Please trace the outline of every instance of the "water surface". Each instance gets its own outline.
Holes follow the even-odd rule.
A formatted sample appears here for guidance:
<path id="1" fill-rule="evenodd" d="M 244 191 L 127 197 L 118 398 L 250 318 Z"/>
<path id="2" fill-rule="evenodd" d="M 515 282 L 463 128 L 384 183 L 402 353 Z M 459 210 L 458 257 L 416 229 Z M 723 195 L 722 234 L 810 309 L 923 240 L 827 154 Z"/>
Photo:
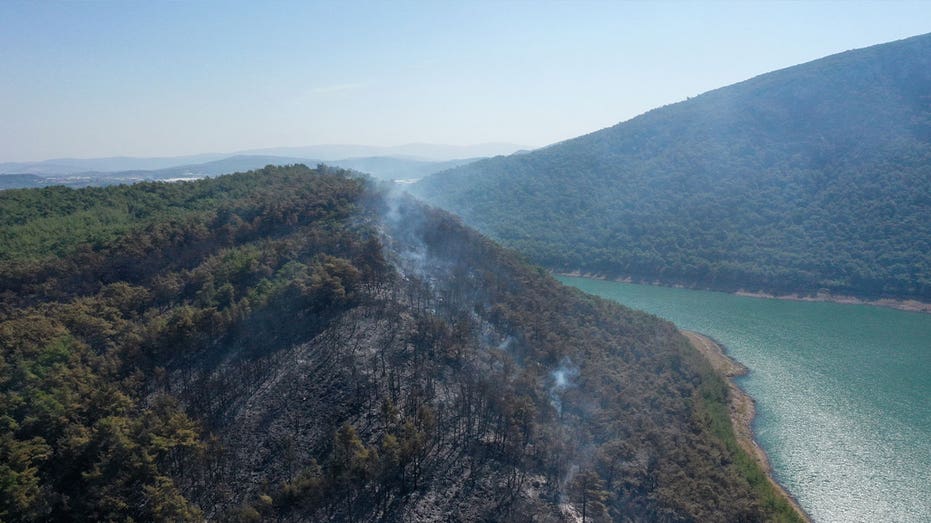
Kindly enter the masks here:
<path id="1" fill-rule="evenodd" d="M 770 457 L 775 476 L 817 522 L 892 521 L 931 521 L 931 315 L 862 305 L 786 301 L 736 296 L 730 294 L 593 280 L 583 278 L 559 277 L 562 282 L 670 320 L 683 328 L 705 333 L 723 344 L 730 355 L 751 369 L 738 383 L 758 402 L 754 427 L 758 441 Z"/>

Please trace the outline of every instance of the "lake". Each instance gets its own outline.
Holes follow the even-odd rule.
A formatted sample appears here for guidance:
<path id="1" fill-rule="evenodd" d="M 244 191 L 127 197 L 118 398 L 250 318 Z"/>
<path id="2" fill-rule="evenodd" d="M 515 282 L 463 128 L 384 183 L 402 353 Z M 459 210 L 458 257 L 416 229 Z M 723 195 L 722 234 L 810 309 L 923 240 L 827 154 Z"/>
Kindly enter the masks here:
<path id="1" fill-rule="evenodd" d="M 701 332 L 720 342 L 730 355 L 751 370 L 737 382 L 757 401 L 757 417 L 753 425 L 757 439 L 769 456 L 776 478 L 817 522 L 890 521 L 931 521 L 931 315 L 869 306 L 754 298 L 723 293 L 621 283 L 563 276 L 559 280 L 580 289 L 665 318 L 685 329 Z"/>

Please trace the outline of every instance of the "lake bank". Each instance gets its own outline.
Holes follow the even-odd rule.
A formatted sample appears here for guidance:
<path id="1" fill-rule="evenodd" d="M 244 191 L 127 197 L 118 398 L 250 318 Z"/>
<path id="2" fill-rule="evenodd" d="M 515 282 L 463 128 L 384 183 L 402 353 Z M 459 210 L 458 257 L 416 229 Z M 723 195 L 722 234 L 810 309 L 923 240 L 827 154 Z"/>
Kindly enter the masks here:
<path id="1" fill-rule="evenodd" d="M 552 271 L 553 274 L 560 276 L 585 278 L 599 280 L 674 288 L 718 292 L 747 297 L 793 301 L 810 302 L 822 302 L 857 305 L 868 305 L 893 309 L 910 312 L 919 312 L 931 314 L 931 303 L 923 302 L 916 300 L 905 300 L 888 298 L 872 300 L 843 295 L 836 295 L 821 292 L 810 295 L 802 295 L 797 293 L 783 294 L 776 294 L 744 290 L 728 291 L 722 291 L 710 288 L 692 287 L 659 281 L 635 280 L 630 277 L 610 278 L 601 274 L 589 273 L 583 273 L 579 271 L 563 272 Z"/>
<path id="2" fill-rule="evenodd" d="M 792 507 L 805 521 L 812 521 L 793 496 L 786 491 L 784 487 L 774 479 L 768 456 L 755 439 L 752 427 L 753 420 L 757 414 L 754 399 L 737 385 L 733 378 L 748 374 L 748 368 L 728 356 L 721 345 L 705 335 L 696 332 L 680 329 L 680 331 L 690 342 L 709 362 L 714 370 L 726 380 L 729 390 L 728 407 L 733 428 L 737 441 L 741 448 L 756 461 L 763 470 L 770 484 Z"/>

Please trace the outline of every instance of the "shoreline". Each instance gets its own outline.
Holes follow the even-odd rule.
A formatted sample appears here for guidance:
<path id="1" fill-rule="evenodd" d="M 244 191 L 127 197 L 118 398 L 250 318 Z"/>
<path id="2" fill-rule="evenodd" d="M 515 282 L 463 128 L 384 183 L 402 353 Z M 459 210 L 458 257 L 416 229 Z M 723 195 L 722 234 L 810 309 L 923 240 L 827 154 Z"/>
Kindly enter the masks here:
<path id="1" fill-rule="evenodd" d="M 810 518 L 794 497 L 780 484 L 773 477 L 772 468 L 767 455 L 757 442 L 753 432 L 752 423 L 756 415 L 755 400 L 735 383 L 734 378 L 747 374 L 749 369 L 726 354 L 723 347 L 711 338 L 697 332 L 679 329 L 695 349 L 705 357 L 715 371 L 724 378 L 728 385 L 729 393 L 728 408 L 733 429 L 739 446 L 745 451 L 759 464 L 772 487 L 782 495 L 804 521 L 812 522 Z"/>
<path id="2" fill-rule="evenodd" d="M 630 277 L 610 278 L 596 273 L 583 273 L 579 271 L 563 272 L 552 271 L 553 274 L 569 277 L 578 277 L 590 279 L 675 288 L 695 290 L 702 290 L 725 293 L 738 296 L 767 299 L 808 302 L 827 302 L 840 304 L 861 305 L 868 305 L 910 312 L 915 312 L 931 314 L 931 303 L 922 302 L 917 300 L 906 300 L 887 298 L 872 300 L 843 295 L 833 295 L 829 293 L 817 293 L 813 295 L 802 295 L 795 293 L 780 295 L 762 292 L 747 291 L 742 289 L 734 291 L 723 291 L 710 288 L 698 287 L 690 287 L 680 284 L 665 283 L 658 280 L 652 281 L 635 281 Z"/>
<path id="3" fill-rule="evenodd" d="M 774 299 L 790 301 L 813 302 L 827 302 L 840 304 L 863 305 L 868 305 L 910 312 L 931 313 L 931 304 L 914 300 L 902 300 L 889 298 L 874 300 L 869 300 L 851 296 L 824 294 L 820 293 L 813 296 L 804 296 L 797 294 L 777 295 L 765 293 L 739 290 L 730 294 L 748 297 L 767 299 Z"/>

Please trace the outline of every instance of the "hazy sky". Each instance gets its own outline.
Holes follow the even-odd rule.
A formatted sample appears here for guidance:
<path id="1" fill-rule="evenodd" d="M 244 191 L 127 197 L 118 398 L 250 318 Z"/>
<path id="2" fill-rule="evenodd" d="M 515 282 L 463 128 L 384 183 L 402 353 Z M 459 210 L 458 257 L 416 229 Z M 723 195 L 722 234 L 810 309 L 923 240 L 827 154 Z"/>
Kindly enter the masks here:
<path id="1" fill-rule="evenodd" d="M 397 2 L 27 2 L 0 0 L 0 161 L 38 160 L 56 157 L 156 156 L 328 143 L 392 145 L 414 142 L 465 144 L 500 141 L 539 146 L 600 129 L 654 108 L 760 74 L 837 52 L 931 32 L 931 2 L 741 2 L 737 3 L 669 2 Z"/>

